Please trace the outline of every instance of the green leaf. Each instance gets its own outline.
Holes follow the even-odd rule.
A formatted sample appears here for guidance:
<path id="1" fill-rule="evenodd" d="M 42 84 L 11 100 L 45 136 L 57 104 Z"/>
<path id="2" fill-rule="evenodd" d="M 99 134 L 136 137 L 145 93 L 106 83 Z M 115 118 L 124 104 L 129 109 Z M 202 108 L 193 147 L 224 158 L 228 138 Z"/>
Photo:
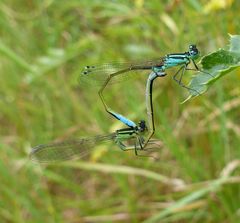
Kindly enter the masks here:
<path id="1" fill-rule="evenodd" d="M 203 57 L 201 61 L 201 65 L 202 67 L 200 72 L 195 76 L 193 78 L 188 86 L 191 90 L 189 90 L 190 96 L 183 102 L 185 102 L 195 96 L 197 96 L 206 92 L 209 87 L 213 85 L 213 83 L 228 73 L 240 67 L 240 35 L 230 35 L 230 44 L 229 49 L 225 50 L 226 49 L 220 49 Z"/>

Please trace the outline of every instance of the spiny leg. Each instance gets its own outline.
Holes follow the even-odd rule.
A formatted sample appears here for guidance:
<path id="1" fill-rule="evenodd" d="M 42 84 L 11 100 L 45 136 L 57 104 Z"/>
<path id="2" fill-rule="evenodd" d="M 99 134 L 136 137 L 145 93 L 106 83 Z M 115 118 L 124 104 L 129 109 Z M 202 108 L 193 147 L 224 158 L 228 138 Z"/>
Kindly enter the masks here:
<path id="1" fill-rule="evenodd" d="M 173 78 L 178 84 L 179 82 L 180 81 L 176 78 L 182 69 L 184 69 L 185 65 L 183 66 L 181 66 L 179 70 L 174 74 Z"/>
<path id="2" fill-rule="evenodd" d="M 143 146 L 143 149 L 147 146 L 150 140 L 154 134 L 155 133 L 155 129 L 156 128 L 152 129 L 153 128 L 149 129 L 149 133 L 146 138 L 144 142 L 142 148 Z"/>
<path id="3" fill-rule="evenodd" d="M 136 138 L 134 149 L 135 147 L 135 155 L 138 155 L 137 151 L 138 149 L 142 150 L 143 149 L 142 144 L 141 140 L 140 142 L 140 138 L 138 135 Z M 137 144 L 138 142 L 138 146 Z"/>
<path id="4" fill-rule="evenodd" d="M 139 145 L 138 147 L 136 144 L 137 142 L 135 144 L 135 155 L 141 157 L 150 157 L 155 158 L 153 156 L 147 155 L 138 154 L 138 150 L 140 150 L 144 151 L 144 144 L 142 144 L 141 140 L 141 136 L 138 136 L 136 142 L 137 140 Z M 147 143 L 145 146 L 146 148 Z"/>
<path id="5" fill-rule="evenodd" d="M 192 60 L 193 63 L 195 68 L 196 68 L 197 71 L 207 74 L 213 78 L 215 77 L 209 73 L 202 70 L 198 68 L 198 67 L 194 60 Z"/>
<path id="6" fill-rule="evenodd" d="M 134 148 L 129 147 L 131 146 L 126 146 L 125 144 L 118 140 L 115 141 L 115 142 L 121 150 L 126 151 L 133 150 Z"/>
<path id="7" fill-rule="evenodd" d="M 183 84 L 182 81 L 183 74 L 184 74 L 186 70 L 192 70 L 194 69 L 187 68 L 187 67 L 189 63 L 184 65 L 176 72 L 176 73 L 173 77 L 174 80 L 182 87 L 190 91 L 194 91 L 199 95 L 201 94 L 196 90 L 188 87 Z M 176 78 L 180 72 L 181 70 L 180 78 L 178 79 Z"/>
<path id="8" fill-rule="evenodd" d="M 143 150 L 143 146 L 140 140 L 140 137 L 138 136 L 136 137 L 135 146 L 135 155 L 137 156 L 144 157 L 146 156 L 138 154 L 138 150 Z"/>
<path id="9" fill-rule="evenodd" d="M 143 151 L 156 150 L 157 147 L 161 146 L 161 142 L 160 144 L 161 141 L 156 139 L 150 139 L 145 147 L 142 149 Z M 141 142 L 144 143 L 144 142 L 145 141 Z"/>
<path id="10" fill-rule="evenodd" d="M 133 150 L 135 151 L 135 155 L 141 157 L 151 157 L 153 156 L 146 155 L 142 155 L 138 154 L 138 150 L 143 150 L 143 145 L 139 136 L 136 136 L 136 140 L 134 146 L 127 146 L 123 143 L 120 141 L 116 141 L 116 143 L 119 147 L 121 150 L 126 151 Z"/>

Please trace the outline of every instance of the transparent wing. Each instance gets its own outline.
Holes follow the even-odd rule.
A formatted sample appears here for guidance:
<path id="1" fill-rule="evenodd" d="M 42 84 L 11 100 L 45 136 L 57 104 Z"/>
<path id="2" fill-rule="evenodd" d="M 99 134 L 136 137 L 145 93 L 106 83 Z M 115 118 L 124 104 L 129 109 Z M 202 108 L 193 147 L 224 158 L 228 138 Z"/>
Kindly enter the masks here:
<path id="1" fill-rule="evenodd" d="M 77 140 L 67 141 L 56 143 L 52 143 L 39 145 L 33 148 L 30 154 L 30 159 L 34 161 L 45 163 L 51 162 L 62 161 L 77 158 L 81 158 L 85 156 L 90 153 L 91 149 L 92 149 L 97 145 L 106 141 L 112 140 L 116 137 L 116 133 L 112 133 L 112 134 L 96 136 L 88 138 L 84 138 Z"/>
<path id="2" fill-rule="evenodd" d="M 164 58 L 159 58 L 152 60 L 148 61 L 134 62 L 116 62 L 101 64 L 100 65 L 86 66 L 81 72 L 78 80 L 80 84 L 95 85 L 102 85 L 107 79 L 110 75 L 114 75 L 114 76 L 109 83 L 110 84 L 127 80 L 135 77 L 139 75 L 139 72 L 144 71 L 149 72 L 153 67 L 157 66 L 161 66 L 163 63 Z"/>

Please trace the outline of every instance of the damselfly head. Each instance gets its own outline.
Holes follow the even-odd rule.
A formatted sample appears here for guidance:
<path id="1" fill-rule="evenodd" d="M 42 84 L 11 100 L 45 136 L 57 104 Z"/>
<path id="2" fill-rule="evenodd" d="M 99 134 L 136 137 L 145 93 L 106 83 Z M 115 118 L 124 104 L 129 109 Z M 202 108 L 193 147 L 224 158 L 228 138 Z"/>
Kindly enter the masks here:
<path id="1" fill-rule="evenodd" d="M 138 127 L 137 127 L 140 132 L 145 132 L 143 131 L 147 130 L 146 122 L 143 120 L 142 120 L 138 123 Z"/>
<path id="2" fill-rule="evenodd" d="M 197 48 L 196 45 L 191 44 L 190 46 L 189 44 L 189 55 L 194 59 L 199 56 L 200 53 Z"/>

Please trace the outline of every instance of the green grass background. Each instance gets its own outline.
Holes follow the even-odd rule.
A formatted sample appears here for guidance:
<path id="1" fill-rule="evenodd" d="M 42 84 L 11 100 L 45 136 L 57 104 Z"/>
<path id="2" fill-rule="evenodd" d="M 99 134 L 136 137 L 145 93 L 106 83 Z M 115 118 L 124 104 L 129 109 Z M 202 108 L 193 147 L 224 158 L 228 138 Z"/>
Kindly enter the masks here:
<path id="1" fill-rule="evenodd" d="M 159 159 L 141 158 L 137 157 L 131 152 L 123 152 L 113 145 L 103 145 L 92 151 L 90 159 L 47 166 L 40 166 L 29 161 L 28 155 L 32 146 L 50 141 L 92 136 L 111 132 L 123 126 L 105 112 L 97 94 L 97 89 L 78 85 L 77 78 L 82 68 L 86 65 L 111 61 L 155 58 L 171 52 L 185 52 L 191 43 L 196 43 L 203 55 L 228 44 L 228 33 L 239 34 L 240 28 L 239 1 L 200 1 L 194 0 L 180 1 L 147 1 L 141 0 L 129 1 L 71 0 L 67 1 L 57 0 L 30 1 L 2 0 L 0 4 L 0 172 L 0 222 L 31 222 L 35 223 L 62 222 L 188 222 L 235 223 L 240 222 L 240 170 L 240 120 L 239 116 L 240 94 L 240 70 L 234 71 L 214 84 L 207 93 L 184 104 L 180 104 L 187 96 L 187 92 L 173 81 L 171 77 L 175 70 L 168 71 L 168 75 L 154 83 L 154 104 L 156 127 L 155 137 L 161 141 L 162 145 L 154 154 Z M 146 119 L 145 102 L 145 79 L 141 76 L 139 79 L 112 86 L 106 93 L 107 102 L 117 111 L 136 121 Z M 218 8 L 220 2 L 227 3 Z"/>

